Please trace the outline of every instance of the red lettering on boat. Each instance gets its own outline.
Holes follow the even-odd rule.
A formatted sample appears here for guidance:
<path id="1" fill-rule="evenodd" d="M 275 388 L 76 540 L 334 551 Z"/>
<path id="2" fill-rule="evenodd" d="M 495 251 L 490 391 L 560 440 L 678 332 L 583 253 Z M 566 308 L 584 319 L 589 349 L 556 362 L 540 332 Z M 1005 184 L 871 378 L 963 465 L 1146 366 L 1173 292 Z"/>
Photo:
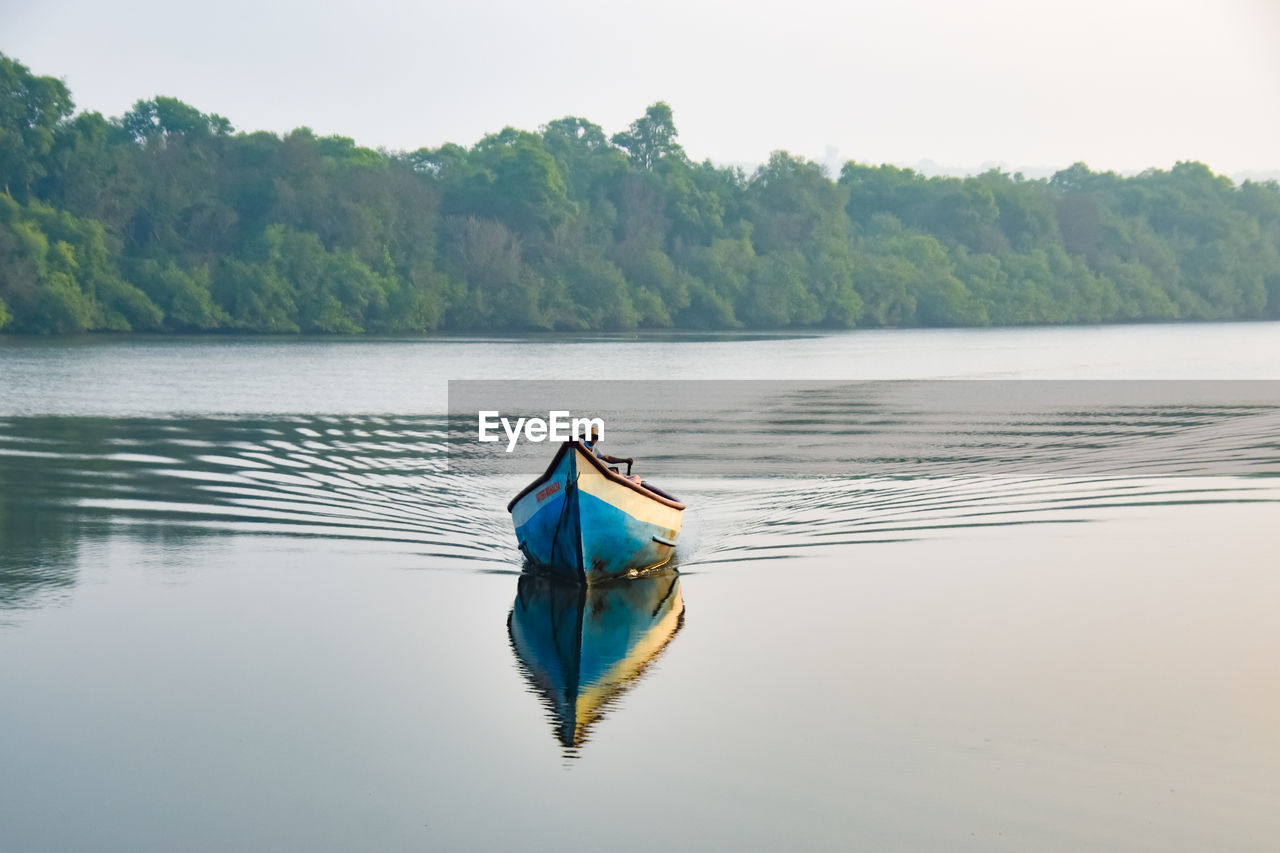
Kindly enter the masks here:
<path id="1" fill-rule="evenodd" d="M 536 497 L 536 501 L 540 503 L 546 498 L 558 492 L 561 488 L 561 484 L 557 481 L 550 484 L 537 492 Z"/>

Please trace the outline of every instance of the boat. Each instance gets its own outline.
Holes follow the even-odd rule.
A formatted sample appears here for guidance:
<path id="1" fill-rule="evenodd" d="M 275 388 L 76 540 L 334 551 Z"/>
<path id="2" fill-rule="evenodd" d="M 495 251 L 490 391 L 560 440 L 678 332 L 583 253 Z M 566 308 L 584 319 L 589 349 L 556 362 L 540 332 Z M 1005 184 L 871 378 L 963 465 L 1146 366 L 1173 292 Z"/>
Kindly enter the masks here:
<path id="1" fill-rule="evenodd" d="M 586 586 L 552 576 L 524 574 L 519 578 L 518 593 L 507 621 L 509 641 L 527 681 L 549 710 L 555 735 L 570 757 L 586 742 L 592 726 L 604 716 L 624 692 L 634 686 L 683 625 L 684 605 L 678 575 L 670 571 Z"/>
<path id="2" fill-rule="evenodd" d="M 546 472 L 516 495 L 508 504 L 519 547 L 531 567 L 585 584 L 639 573 L 667 563 L 674 553 L 685 507 L 676 497 L 651 484 L 622 474 L 602 461 L 581 442 L 571 439 L 561 444 Z"/>

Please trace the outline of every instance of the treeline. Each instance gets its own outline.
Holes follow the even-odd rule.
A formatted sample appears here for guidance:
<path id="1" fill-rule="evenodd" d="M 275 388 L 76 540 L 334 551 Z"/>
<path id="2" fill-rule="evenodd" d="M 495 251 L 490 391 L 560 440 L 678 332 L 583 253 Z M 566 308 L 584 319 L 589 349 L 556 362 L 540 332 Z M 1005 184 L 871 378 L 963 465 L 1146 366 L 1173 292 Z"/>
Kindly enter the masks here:
<path id="1" fill-rule="evenodd" d="M 1280 318 L 1280 189 L 1275 182 L 1235 184 L 1192 161 L 1126 178 L 1076 165 L 1040 181 L 993 170 L 971 178 L 927 178 L 908 169 L 847 163 L 834 181 L 818 164 L 778 151 L 754 173 L 689 160 L 678 143 L 670 108 L 661 102 L 613 137 L 585 118 L 559 118 L 535 133 L 507 128 L 474 144 L 395 153 L 360 148 L 344 137 L 318 137 L 304 127 L 285 135 L 235 132 L 228 121 L 165 96 L 139 102 L 121 118 L 75 113 L 67 87 L 0 54 L 0 328 L 25 334 L 96 330 L 330 333 L 468 330 L 906 326 Z"/>

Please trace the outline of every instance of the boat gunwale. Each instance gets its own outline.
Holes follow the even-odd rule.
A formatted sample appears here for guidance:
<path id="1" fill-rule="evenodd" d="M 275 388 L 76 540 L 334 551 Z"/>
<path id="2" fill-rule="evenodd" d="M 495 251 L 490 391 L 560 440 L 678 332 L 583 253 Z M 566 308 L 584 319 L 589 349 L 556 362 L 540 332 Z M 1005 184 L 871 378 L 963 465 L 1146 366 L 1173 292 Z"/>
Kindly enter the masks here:
<path id="1" fill-rule="evenodd" d="M 580 442 L 574 439 L 569 439 L 562 443 L 545 472 L 513 497 L 507 505 L 507 511 L 511 512 L 519 501 L 539 486 L 551 479 L 564 454 L 573 448 L 582 450 L 582 456 L 610 481 L 631 489 L 663 505 L 682 511 L 686 508 L 685 504 L 665 497 L 615 472 L 591 452 Z"/>

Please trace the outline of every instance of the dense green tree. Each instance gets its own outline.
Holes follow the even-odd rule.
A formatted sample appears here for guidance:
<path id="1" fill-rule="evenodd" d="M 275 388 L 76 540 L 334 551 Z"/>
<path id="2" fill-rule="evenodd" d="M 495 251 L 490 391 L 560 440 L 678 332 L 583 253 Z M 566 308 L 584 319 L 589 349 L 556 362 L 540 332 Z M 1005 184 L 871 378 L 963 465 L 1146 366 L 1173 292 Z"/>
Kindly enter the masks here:
<path id="1" fill-rule="evenodd" d="M 822 309 L 814 295 L 806 286 L 806 265 L 804 257 L 798 251 L 778 251 L 765 256 L 753 268 L 751 277 L 739 301 L 738 313 L 749 325 L 766 328 L 780 328 L 794 325 L 807 326 L 817 324 L 822 318 Z"/>
<path id="2" fill-rule="evenodd" d="M 586 255 L 566 259 L 562 267 L 567 297 L 573 307 L 575 322 L 563 325 L 570 328 L 620 330 L 633 329 L 638 325 L 640 317 L 632 298 L 632 293 L 622 272 L 616 265 L 602 257 Z"/>
<path id="3" fill-rule="evenodd" d="M 854 286 L 856 261 L 851 240 L 853 234 L 845 210 L 847 190 L 831 181 L 821 165 L 780 151 L 772 154 L 768 162 L 755 172 L 746 188 L 748 214 L 753 224 L 752 240 L 763 261 L 756 267 L 741 315 L 751 323 L 761 325 L 766 317 L 787 318 L 783 325 L 813 325 L 852 326 L 861 315 L 864 305 Z M 779 292 L 766 297 L 761 289 L 770 287 L 775 282 Z M 795 287 L 796 280 L 804 282 L 803 295 Z"/>
<path id="4" fill-rule="evenodd" d="M 297 321 L 298 311 L 292 288 L 270 263 L 246 261 L 231 257 L 221 262 L 214 281 L 213 294 L 219 306 L 229 317 L 229 328 L 264 333 L 298 333 L 302 329 Z"/>
<path id="5" fill-rule="evenodd" d="M 144 189 L 138 153 L 133 146 L 112 143 L 118 128 L 96 112 L 87 112 L 61 123 L 55 128 L 53 145 L 46 160 L 46 175 L 36 184 L 36 194 L 44 201 L 56 207 L 99 222 L 109 235 L 124 234 L 142 202 Z"/>
<path id="6" fill-rule="evenodd" d="M 843 211 L 846 196 L 845 189 L 829 181 L 821 165 L 777 150 L 753 175 L 747 189 L 751 219 L 754 224 L 753 241 L 761 253 L 793 249 L 801 250 L 826 236 L 848 236 L 848 221 Z"/>
<path id="7" fill-rule="evenodd" d="M 174 331 L 206 331 L 224 326 L 229 320 L 227 313 L 213 302 L 210 268 L 206 265 L 185 271 L 170 260 L 162 262 L 147 257 L 132 264 L 130 279 L 163 311 L 165 328 Z"/>
<path id="8" fill-rule="evenodd" d="M 73 332 L 96 328 L 120 331 L 160 329 L 162 313 L 142 291 L 122 279 L 100 224 L 34 202 L 24 207 L 6 195 L 0 195 L 0 288 L 0 298 L 11 305 L 17 320 L 14 330 L 28 332 Z"/>
<path id="9" fill-rule="evenodd" d="M 706 245 L 723 231 L 727 205 L 714 176 L 714 167 L 708 163 L 696 167 L 682 160 L 671 158 L 663 161 L 662 168 L 667 202 L 665 214 L 672 227 L 669 235 L 672 245 Z"/>
<path id="10" fill-rule="evenodd" d="M 567 185 L 570 196 L 580 203 L 594 201 L 627 170 L 628 162 L 626 155 L 609 141 L 601 127 L 580 117 L 567 117 L 550 122 L 541 129 L 545 149 L 554 159 Z"/>
<path id="11" fill-rule="evenodd" d="M 632 162 L 640 169 L 651 170 L 662 160 L 669 157 L 684 158 L 684 151 L 675 139 L 678 134 L 674 123 L 672 109 L 667 103 L 659 101 L 647 108 L 644 116 L 637 119 L 627 129 L 614 135 L 611 141 L 627 152 Z"/>
<path id="12" fill-rule="evenodd" d="M 524 261 L 519 238 L 502 222 L 470 216 L 449 217 L 445 224 L 448 250 L 446 261 L 450 269 L 464 284 L 463 297 L 453 306 L 451 318 L 457 325 L 475 328 L 537 328 L 545 325 L 539 310 L 536 275 Z"/>
<path id="13" fill-rule="evenodd" d="M 299 128 L 286 134 L 235 132 L 228 120 L 166 96 L 142 100 L 116 120 L 90 112 L 73 116 L 67 87 L 0 55 L 0 324 L 6 332 L 138 331 L 316 333 L 403 332 L 437 329 L 591 329 L 1010 324 L 1280 318 L 1280 184 L 1234 183 L 1196 162 L 1125 177 L 1077 163 L 1041 181 L 993 170 L 971 177 L 927 177 L 910 169 L 847 163 L 835 181 L 816 163 L 780 151 L 753 172 L 690 161 L 681 148 L 670 106 L 660 101 L 614 136 L 582 116 L 552 120 L 534 133 L 506 127 L 469 147 L 453 144 L 393 154 Z"/>
<path id="14" fill-rule="evenodd" d="M 55 129 L 62 120 L 71 113 L 74 104 L 65 85 L 55 78 L 34 76 L 26 66 L 0 53 L 0 182 L 5 192 L 24 200 L 28 198 L 32 184 L 45 173 L 44 159 L 53 146 Z"/>
<path id="15" fill-rule="evenodd" d="M 234 128 L 226 118 L 213 114 L 205 114 L 173 97 L 158 96 L 148 100 L 139 100 L 120 120 L 120 129 L 137 144 L 162 144 L 177 135 L 191 140 L 217 136 L 229 136 Z"/>

